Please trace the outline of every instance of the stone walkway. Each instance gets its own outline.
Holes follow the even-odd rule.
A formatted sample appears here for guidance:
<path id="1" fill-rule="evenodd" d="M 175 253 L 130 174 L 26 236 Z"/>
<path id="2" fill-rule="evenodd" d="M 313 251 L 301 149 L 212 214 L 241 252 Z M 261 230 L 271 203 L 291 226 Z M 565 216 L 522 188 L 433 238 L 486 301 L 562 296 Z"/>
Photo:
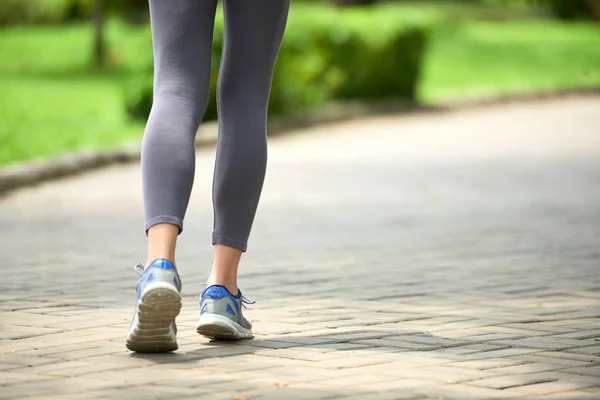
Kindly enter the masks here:
<path id="1" fill-rule="evenodd" d="M 196 335 L 197 298 L 211 263 L 212 211 L 210 201 L 213 151 L 198 153 L 196 184 L 179 250 L 179 262 L 183 283 L 184 308 L 178 319 L 180 350 L 168 355 L 136 355 L 125 350 L 124 340 L 134 304 L 136 275 L 131 267 L 145 256 L 138 166 L 116 167 L 24 190 L 0 199 L 0 237 L 2 245 L 0 308 L 0 399 L 151 399 L 155 398 L 250 399 L 600 399 L 600 98 L 569 99 L 448 113 L 374 118 L 312 129 L 272 140 L 267 180 L 248 254 L 243 261 L 241 285 L 246 295 L 259 301 L 246 312 L 255 322 L 256 339 L 239 343 L 212 343 Z"/>

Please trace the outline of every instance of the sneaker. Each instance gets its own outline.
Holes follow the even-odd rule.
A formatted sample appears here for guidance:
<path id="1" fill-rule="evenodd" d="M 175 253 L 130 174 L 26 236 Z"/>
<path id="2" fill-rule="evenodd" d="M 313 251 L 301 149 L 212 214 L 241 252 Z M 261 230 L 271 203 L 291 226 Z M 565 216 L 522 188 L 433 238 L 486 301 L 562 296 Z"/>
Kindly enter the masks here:
<path id="1" fill-rule="evenodd" d="M 248 339 L 253 338 L 252 327 L 252 323 L 242 315 L 242 307 L 245 308 L 245 304 L 254 304 L 254 302 L 243 296 L 238 289 L 238 296 L 233 296 L 225 287 L 218 285 L 214 285 L 205 289 L 201 295 L 200 300 L 200 321 L 197 326 L 197 332 L 207 338 L 231 340 Z"/>
<path id="2" fill-rule="evenodd" d="M 144 272 L 144 268 L 140 263 L 134 268 L 140 276 L 137 286 L 137 307 L 128 334 L 126 345 L 128 349 L 137 352 L 167 352 L 178 349 L 176 338 L 177 329 L 174 321 L 181 309 L 181 281 L 175 267 L 170 261 L 163 259 L 156 259 Z"/>

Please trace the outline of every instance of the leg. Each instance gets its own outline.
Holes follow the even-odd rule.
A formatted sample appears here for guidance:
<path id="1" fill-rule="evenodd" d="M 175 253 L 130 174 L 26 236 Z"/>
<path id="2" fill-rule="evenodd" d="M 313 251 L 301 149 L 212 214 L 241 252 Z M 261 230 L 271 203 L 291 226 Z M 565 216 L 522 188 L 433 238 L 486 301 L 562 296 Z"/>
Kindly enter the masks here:
<path id="1" fill-rule="evenodd" d="M 195 150 L 194 142 L 195 134 L 205 109 L 209 91 L 213 26 L 217 0 L 150 0 L 150 4 L 155 66 L 154 102 L 142 144 L 142 167 L 146 228 L 149 239 L 148 261 L 145 268 L 142 264 L 136 268 L 141 276 L 137 286 L 137 301 L 136 310 L 127 335 L 127 348 L 139 352 L 165 352 L 177 349 L 175 320 L 181 309 L 181 281 L 174 264 L 176 239 L 181 230 L 194 178 Z"/>
<path id="2" fill-rule="evenodd" d="M 218 93 L 219 119 L 220 128 L 213 186 L 213 200 L 215 216 L 213 239 L 215 254 L 213 269 L 207 283 L 209 287 L 201 294 L 201 314 L 197 332 L 207 337 L 219 339 L 244 339 L 252 337 L 252 323 L 242 315 L 242 306 L 248 301 L 237 288 L 237 269 L 242 252 L 246 250 L 247 242 L 258 204 L 265 174 L 267 153 L 266 140 L 266 116 L 274 65 L 285 27 L 290 0 L 224 0 L 225 24 L 224 48 L 220 74 Z"/>
<path id="3" fill-rule="evenodd" d="M 246 250 L 247 242 L 256 212 L 264 180 L 267 158 L 266 125 L 267 109 L 275 61 L 283 37 L 290 0 L 224 0 L 225 24 L 224 46 L 218 87 L 219 137 L 213 187 L 214 219 L 213 243 L 215 247 L 215 260 L 208 284 L 219 284 L 225 286 L 232 293 L 237 293 L 237 268 L 242 252 Z"/>
<path id="4" fill-rule="evenodd" d="M 183 220 L 188 204 L 194 178 L 195 160 L 195 134 L 205 110 L 209 92 L 213 30 L 217 0 L 150 0 L 150 6 L 155 67 L 154 101 L 143 140 L 142 151 L 142 167 L 146 228 L 149 239 L 148 264 L 159 257 L 174 262 L 175 245 L 177 236 L 183 228 Z"/>

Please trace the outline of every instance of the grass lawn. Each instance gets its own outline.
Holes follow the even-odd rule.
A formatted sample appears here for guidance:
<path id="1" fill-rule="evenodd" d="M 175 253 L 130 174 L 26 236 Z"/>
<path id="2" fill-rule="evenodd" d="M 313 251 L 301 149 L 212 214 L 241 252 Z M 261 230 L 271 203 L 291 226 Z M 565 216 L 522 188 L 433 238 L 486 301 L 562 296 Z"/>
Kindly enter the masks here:
<path id="1" fill-rule="evenodd" d="M 139 73 L 145 57 L 151 57 L 150 49 L 140 45 L 145 39 L 148 29 L 134 29 L 112 23 L 108 28 L 109 43 L 119 42 L 119 46 L 111 46 L 110 63 L 122 65 L 104 72 L 96 72 L 89 68 L 91 56 L 91 27 L 80 25 L 61 27 L 14 28 L 1 32 L 0 41 L 0 164 L 39 158 L 47 158 L 74 150 L 115 147 L 130 141 L 138 141 L 143 132 L 143 123 L 129 120 L 124 109 L 123 90 L 124 82 Z"/>
<path id="2" fill-rule="evenodd" d="M 421 102 L 430 103 L 463 99 L 488 97 L 501 94 L 514 94 L 570 88 L 600 87 L 600 27 L 586 24 L 570 24 L 547 21 L 513 21 L 502 23 L 472 21 L 464 24 L 447 24 L 435 28 L 425 64 L 419 94 Z"/>
<path id="3" fill-rule="evenodd" d="M 128 120 L 123 103 L 123 84 L 140 73 L 151 55 L 148 38 L 148 27 L 135 28 L 112 22 L 108 27 L 111 69 L 101 73 L 88 69 L 91 46 L 91 26 L 11 28 L 0 33 L 0 164 L 54 156 L 73 150 L 112 147 L 140 139 L 144 123 Z M 425 103 L 566 88 L 600 86 L 600 26 L 531 19 L 524 12 L 514 11 L 507 22 L 498 22 L 507 12 L 491 8 L 470 8 L 465 11 L 464 6 L 446 6 L 403 3 L 387 7 L 387 12 L 397 14 L 399 21 L 433 21 L 431 42 L 427 52 L 419 93 L 420 100 Z M 294 5 L 294 7 L 315 7 L 319 6 Z"/>

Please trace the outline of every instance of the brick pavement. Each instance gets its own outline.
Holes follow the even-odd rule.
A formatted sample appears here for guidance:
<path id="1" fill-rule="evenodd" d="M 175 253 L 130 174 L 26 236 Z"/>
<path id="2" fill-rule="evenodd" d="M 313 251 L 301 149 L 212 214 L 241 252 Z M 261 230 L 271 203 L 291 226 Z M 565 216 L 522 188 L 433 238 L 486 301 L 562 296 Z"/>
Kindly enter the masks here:
<path id="1" fill-rule="evenodd" d="M 197 297 L 210 266 L 212 151 L 199 152 L 197 179 L 178 258 L 183 282 L 184 307 L 178 320 L 180 349 L 169 355 L 136 355 L 125 350 L 124 339 L 133 308 L 136 275 L 130 267 L 144 256 L 138 166 L 115 167 L 17 192 L 0 200 L 0 237 L 3 245 L 0 290 L 0 399 L 204 398 L 209 399 L 600 399 L 600 99 L 573 99 L 440 114 L 384 117 L 326 126 L 271 141 L 270 168 L 252 240 L 241 271 L 241 284 L 245 293 L 259 301 L 247 313 L 255 322 L 256 339 L 239 343 L 211 343 L 196 334 Z"/>

